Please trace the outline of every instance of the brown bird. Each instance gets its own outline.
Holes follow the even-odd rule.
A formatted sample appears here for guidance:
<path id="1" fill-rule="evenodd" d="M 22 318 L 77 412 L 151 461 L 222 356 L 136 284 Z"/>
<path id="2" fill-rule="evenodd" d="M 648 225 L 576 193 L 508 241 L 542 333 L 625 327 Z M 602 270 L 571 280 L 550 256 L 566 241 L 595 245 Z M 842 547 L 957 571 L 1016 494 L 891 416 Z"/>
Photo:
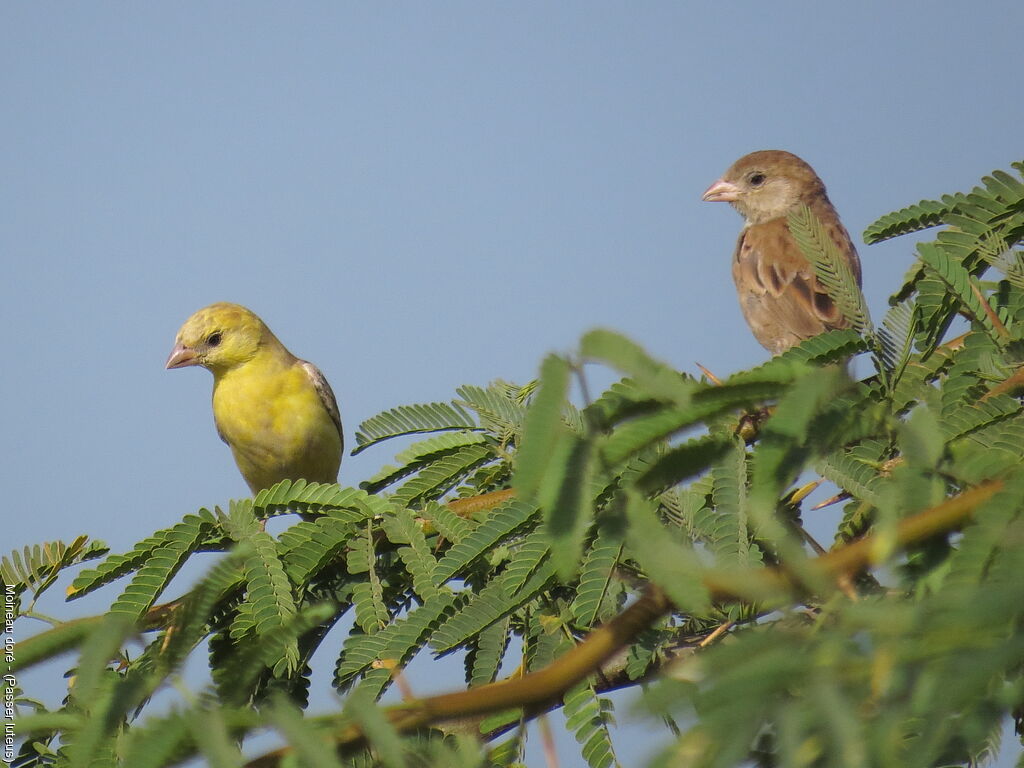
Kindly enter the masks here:
<path id="1" fill-rule="evenodd" d="M 803 255 L 789 229 L 787 218 L 801 204 L 807 205 L 824 226 L 825 230 L 849 264 L 859 287 L 861 283 L 860 263 L 855 247 L 826 194 L 826 187 L 809 164 L 791 153 L 778 150 L 752 152 L 738 160 L 703 193 L 703 201 L 729 201 L 745 219 L 733 257 L 732 270 L 743 314 L 756 339 L 775 356 L 800 342 L 831 329 L 847 328 L 849 324 L 816 277 L 812 266 Z"/>

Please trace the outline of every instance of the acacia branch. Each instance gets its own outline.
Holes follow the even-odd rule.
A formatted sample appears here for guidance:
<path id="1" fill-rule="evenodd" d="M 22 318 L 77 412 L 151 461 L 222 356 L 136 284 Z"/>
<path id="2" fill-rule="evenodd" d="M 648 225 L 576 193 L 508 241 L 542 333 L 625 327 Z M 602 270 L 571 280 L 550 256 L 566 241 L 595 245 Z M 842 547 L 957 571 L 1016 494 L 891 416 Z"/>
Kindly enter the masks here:
<path id="1" fill-rule="evenodd" d="M 638 601 L 604 625 L 592 631 L 574 648 L 544 668 L 515 679 L 509 679 L 467 690 L 430 697 L 387 708 L 386 715 L 396 729 L 403 732 L 419 729 L 447 720 L 491 713 L 513 708 L 545 707 L 560 699 L 566 691 L 596 672 L 618 652 L 673 607 L 667 597 L 656 585 L 648 584 Z M 884 546 L 880 535 L 871 535 L 810 561 L 807 567 L 823 580 L 853 575 L 886 559 L 894 549 L 902 549 L 938 534 L 957 529 L 968 520 L 976 508 L 997 493 L 1004 485 L 999 481 L 990 481 L 898 523 L 892 548 Z M 742 571 L 711 570 L 704 575 L 703 583 L 715 602 L 728 603 L 747 600 L 752 592 L 779 597 L 804 590 L 802 583 L 790 572 L 780 566 Z M 346 751 L 365 745 L 366 736 L 358 726 L 347 724 L 336 734 L 336 746 Z M 286 747 L 263 755 L 247 763 L 245 768 L 270 768 L 278 766 L 291 749 Z"/>

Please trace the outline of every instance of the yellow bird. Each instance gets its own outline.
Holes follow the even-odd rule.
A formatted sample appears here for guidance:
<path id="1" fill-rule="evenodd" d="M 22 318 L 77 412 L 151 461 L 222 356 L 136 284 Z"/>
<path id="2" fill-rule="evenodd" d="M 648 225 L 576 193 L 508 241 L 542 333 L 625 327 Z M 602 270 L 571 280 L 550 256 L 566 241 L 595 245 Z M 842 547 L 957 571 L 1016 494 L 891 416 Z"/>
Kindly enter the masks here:
<path id="1" fill-rule="evenodd" d="M 166 365 L 167 369 L 198 365 L 209 369 L 214 376 L 213 409 L 217 433 L 231 449 L 237 465 L 253 494 L 284 479 L 336 483 L 343 450 L 343 432 L 336 398 L 322 373 L 312 364 L 292 355 L 257 315 L 241 305 L 218 302 L 196 312 L 181 326 Z"/>

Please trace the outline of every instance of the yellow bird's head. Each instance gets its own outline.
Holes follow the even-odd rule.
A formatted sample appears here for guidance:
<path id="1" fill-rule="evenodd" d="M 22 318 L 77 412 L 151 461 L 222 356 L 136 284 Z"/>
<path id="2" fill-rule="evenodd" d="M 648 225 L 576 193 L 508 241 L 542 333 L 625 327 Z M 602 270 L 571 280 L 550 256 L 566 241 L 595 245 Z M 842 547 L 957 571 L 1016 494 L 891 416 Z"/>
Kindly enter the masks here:
<path id="1" fill-rule="evenodd" d="M 277 340 L 260 318 L 245 307 L 233 303 L 221 302 L 206 307 L 196 312 L 182 325 L 176 337 L 175 344 L 166 362 L 167 369 L 198 365 L 209 369 L 216 375 L 248 362 L 256 355 L 262 346 Z"/>

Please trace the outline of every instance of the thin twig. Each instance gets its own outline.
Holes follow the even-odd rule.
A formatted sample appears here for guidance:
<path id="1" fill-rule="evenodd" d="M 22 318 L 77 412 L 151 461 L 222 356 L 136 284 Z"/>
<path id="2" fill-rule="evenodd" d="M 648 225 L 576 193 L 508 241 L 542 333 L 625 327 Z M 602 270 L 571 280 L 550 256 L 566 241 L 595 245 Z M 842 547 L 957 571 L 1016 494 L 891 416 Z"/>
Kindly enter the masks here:
<path id="1" fill-rule="evenodd" d="M 728 620 L 720 625 L 714 630 L 698 644 L 698 648 L 702 649 L 710 645 L 734 626 L 736 622 L 733 620 Z"/>
<path id="2" fill-rule="evenodd" d="M 708 369 L 699 362 L 695 362 L 695 364 L 709 381 L 717 386 L 721 385 L 723 382 Z"/>
<path id="3" fill-rule="evenodd" d="M 1022 366 L 1007 378 L 997 384 L 980 398 L 981 402 L 1001 394 L 1008 394 L 1013 392 L 1019 388 L 1024 387 L 1024 366 Z"/>
<path id="4" fill-rule="evenodd" d="M 980 289 L 971 278 L 970 283 L 972 291 L 982 306 L 984 311 L 1000 338 L 1005 341 L 1010 339 L 1011 335 L 1005 326 L 999 318 Z"/>
<path id="5" fill-rule="evenodd" d="M 539 722 L 544 757 L 547 768 L 558 768 L 559 764 L 554 736 L 549 718 L 545 715 L 540 717 Z"/>

